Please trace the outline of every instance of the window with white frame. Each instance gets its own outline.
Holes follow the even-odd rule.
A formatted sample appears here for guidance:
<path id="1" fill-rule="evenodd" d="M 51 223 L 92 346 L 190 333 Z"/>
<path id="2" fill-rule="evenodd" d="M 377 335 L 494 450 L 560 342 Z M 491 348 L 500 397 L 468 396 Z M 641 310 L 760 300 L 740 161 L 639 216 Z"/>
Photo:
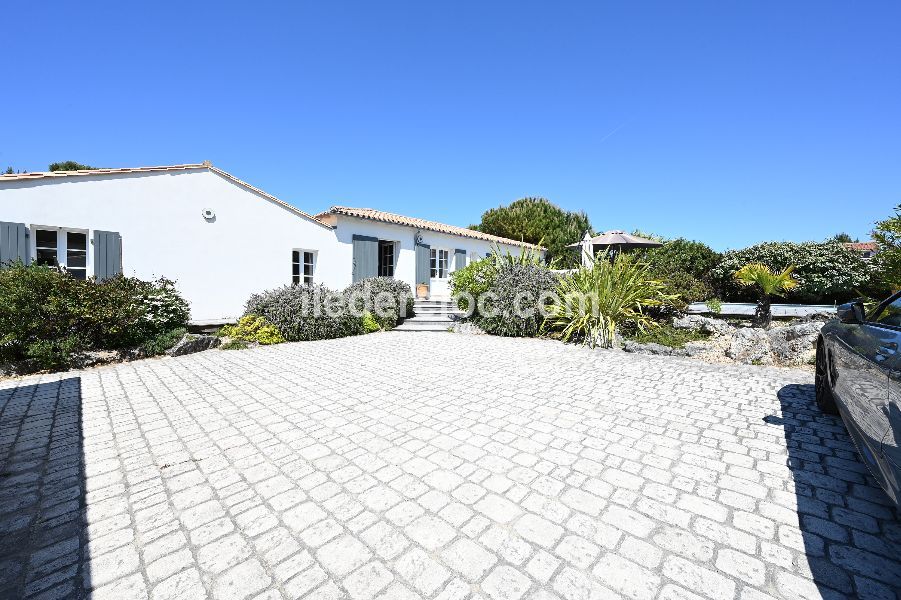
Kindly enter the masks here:
<path id="1" fill-rule="evenodd" d="M 446 279 L 448 275 L 448 263 L 449 251 L 445 249 L 430 249 L 430 278 Z"/>
<path id="2" fill-rule="evenodd" d="M 68 274 L 77 279 L 83 280 L 87 279 L 87 232 L 74 230 L 39 228 L 34 228 L 35 244 L 34 262 L 39 265 L 63 267 Z"/>
<path id="3" fill-rule="evenodd" d="M 292 250 L 292 284 L 312 284 L 315 266 L 315 252 L 306 250 Z"/>

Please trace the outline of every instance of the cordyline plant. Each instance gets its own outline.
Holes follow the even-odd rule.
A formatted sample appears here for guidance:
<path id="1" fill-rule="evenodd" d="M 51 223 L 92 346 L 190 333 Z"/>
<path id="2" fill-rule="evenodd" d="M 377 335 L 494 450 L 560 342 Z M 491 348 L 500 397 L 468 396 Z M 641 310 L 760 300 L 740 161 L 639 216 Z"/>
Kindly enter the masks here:
<path id="1" fill-rule="evenodd" d="M 611 259 L 602 255 L 591 267 L 580 269 L 562 278 L 557 288 L 555 297 L 546 309 L 547 313 L 544 327 L 561 331 L 563 340 L 579 339 L 592 348 L 599 345 L 604 348 L 612 348 L 617 328 L 628 322 L 641 332 L 659 326 L 645 310 L 675 300 L 675 296 L 664 294 L 664 283 L 653 278 L 649 266 L 624 253 L 618 253 Z"/>
<path id="2" fill-rule="evenodd" d="M 752 263 L 746 265 L 734 273 L 734 280 L 742 286 L 756 286 L 759 294 L 754 320 L 754 325 L 758 327 L 768 327 L 772 321 L 771 306 L 771 297 L 790 290 L 796 287 L 799 283 L 791 276 L 795 266 L 790 266 L 778 273 L 772 271 L 764 265 L 759 263 Z"/>

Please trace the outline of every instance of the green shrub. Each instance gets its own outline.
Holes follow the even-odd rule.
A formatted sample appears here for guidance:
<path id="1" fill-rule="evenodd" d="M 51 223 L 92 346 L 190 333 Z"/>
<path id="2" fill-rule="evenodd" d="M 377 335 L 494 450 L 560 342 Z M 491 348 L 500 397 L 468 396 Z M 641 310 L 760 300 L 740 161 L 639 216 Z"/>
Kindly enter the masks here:
<path id="1" fill-rule="evenodd" d="M 239 320 L 237 324 L 223 326 L 218 333 L 219 336 L 264 345 L 283 343 L 285 340 L 276 327 L 270 323 L 265 318 L 255 315 L 246 315 Z"/>
<path id="2" fill-rule="evenodd" d="M 805 303 L 829 303 L 846 301 L 859 295 L 859 290 L 865 288 L 871 280 L 872 268 L 855 252 L 847 249 L 839 243 L 831 242 L 817 243 L 767 242 L 739 250 L 726 252 L 719 263 L 711 270 L 711 279 L 725 301 L 755 301 L 757 296 L 754 290 L 739 285 L 733 278 L 735 272 L 750 263 L 760 263 L 775 272 L 780 272 L 791 266 L 796 266 L 793 274 L 798 283 L 797 287 L 785 295 L 786 301 Z"/>
<path id="3" fill-rule="evenodd" d="M 664 284 L 654 278 L 648 265 L 627 254 L 618 253 L 612 261 L 604 257 L 596 261 L 591 268 L 582 268 L 562 278 L 557 288 L 555 300 L 549 307 L 545 328 L 559 331 L 564 341 L 577 340 L 592 347 L 596 345 L 607 348 L 612 346 L 617 329 L 626 324 L 639 331 L 659 326 L 648 313 L 648 307 L 658 307 L 673 300 L 664 292 Z"/>
<path id="4" fill-rule="evenodd" d="M 347 295 L 319 285 L 289 285 L 252 295 L 245 305 L 245 314 L 261 316 L 277 328 L 282 337 L 288 341 L 305 341 L 338 338 L 365 333 L 359 313 L 354 316 L 347 302 Z"/>
<path id="5" fill-rule="evenodd" d="M 722 301 L 717 298 L 710 298 L 705 303 L 707 307 L 712 313 L 716 314 L 720 314 L 722 311 Z"/>
<path id="6" fill-rule="evenodd" d="M 226 350 L 236 350 L 245 349 L 249 347 L 249 345 L 247 341 L 236 339 L 231 339 L 218 347 L 221 349 Z"/>
<path id="7" fill-rule="evenodd" d="M 721 255 L 702 242 L 694 241 L 681 238 L 669 241 L 662 246 L 644 251 L 641 259 L 648 264 L 651 272 L 656 275 L 668 275 L 674 273 L 682 273 L 687 274 L 698 280 L 704 280 L 708 277 L 711 270 L 721 260 Z"/>
<path id="8" fill-rule="evenodd" d="M 495 261 L 491 256 L 472 262 L 463 268 L 452 272 L 450 276 L 450 287 L 452 295 L 457 301 L 458 309 L 469 312 L 471 299 L 477 300 L 483 294 L 488 291 L 494 280 L 497 270 L 495 266 Z M 471 310 L 475 317 L 478 309 L 474 305 Z"/>
<path id="9" fill-rule="evenodd" d="M 148 356 L 154 356 L 163 354 L 178 343 L 187 332 L 186 328 L 175 328 L 158 334 L 149 340 L 143 343 L 140 347 L 143 353 Z"/>
<path id="10" fill-rule="evenodd" d="M 139 347 L 164 333 L 186 325 L 189 317 L 188 304 L 176 291 L 172 282 L 165 279 L 150 282 L 119 276 L 102 282 L 76 280 L 57 269 L 16 263 L 0 271 L 0 361 L 26 361 L 32 369 L 56 369 L 68 367 L 75 363 L 79 353 L 90 350 L 114 350 Z"/>
<path id="11" fill-rule="evenodd" d="M 398 323 L 400 316 L 411 316 L 413 307 L 413 296 L 409 284 L 391 277 L 372 277 L 357 282 L 345 289 L 344 293 L 347 298 L 348 303 L 359 316 L 368 311 L 382 329 L 387 331 L 393 329 Z"/>
<path id="12" fill-rule="evenodd" d="M 711 285 L 705 281 L 696 277 L 690 273 L 682 271 L 678 271 L 666 274 L 650 271 L 651 277 L 663 283 L 663 293 L 673 298 L 664 306 L 678 310 L 682 310 L 689 304 L 706 300 L 714 295 L 714 291 Z"/>
<path id="13" fill-rule="evenodd" d="M 366 333 L 372 333 L 381 330 L 382 328 L 379 323 L 369 311 L 365 311 L 363 315 L 362 320 L 362 324 L 364 329 Z"/>
<path id="14" fill-rule="evenodd" d="M 541 310 L 547 301 L 546 295 L 551 293 L 556 288 L 559 277 L 548 268 L 538 265 L 509 263 L 500 266 L 486 292 L 478 297 L 479 313 L 475 320 L 477 325 L 489 334 L 514 337 L 532 337 L 538 334 L 544 318 Z"/>

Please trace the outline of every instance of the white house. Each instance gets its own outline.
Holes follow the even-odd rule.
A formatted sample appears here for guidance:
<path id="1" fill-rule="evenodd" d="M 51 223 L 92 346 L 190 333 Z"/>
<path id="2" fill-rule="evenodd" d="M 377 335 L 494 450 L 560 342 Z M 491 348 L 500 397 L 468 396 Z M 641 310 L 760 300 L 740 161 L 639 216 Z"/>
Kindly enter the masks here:
<path id="1" fill-rule="evenodd" d="M 252 293 L 287 284 L 320 283 L 340 290 L 356 280 L 377 275 L 393 276 L 412 285 L 426 284 L 431 298 L 448 296 L 448 275 L 475 258 L 485 256 L 494 244 L 515 254 L 530 245 L 448 225 L 373 210 L 335 207 L 315 217 L 207 163 L 186 165 L 0 175 L 0 265 L 14 260 L 63 265 L 72 276 L 104 278 L 119 273 L 146 279 L 163 276 L 173 279 L 190 304 L 194 323 L 228 322 L 241 314 L 245 302 Z"/>

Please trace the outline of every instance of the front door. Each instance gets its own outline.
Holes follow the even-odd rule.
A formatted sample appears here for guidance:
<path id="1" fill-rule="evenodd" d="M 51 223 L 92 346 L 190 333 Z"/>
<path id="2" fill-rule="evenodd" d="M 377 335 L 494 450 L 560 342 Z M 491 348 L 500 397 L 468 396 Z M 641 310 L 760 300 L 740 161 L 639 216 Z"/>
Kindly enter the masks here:
<path id="1" fill-rule="evenodd" d="M 448 249 L 440 248 L 430 248 L 430 297 L 446 298 L 450 296 L 449 281 L 448 282 L 450 260 L 449 262 L 450 252 Z"/>

